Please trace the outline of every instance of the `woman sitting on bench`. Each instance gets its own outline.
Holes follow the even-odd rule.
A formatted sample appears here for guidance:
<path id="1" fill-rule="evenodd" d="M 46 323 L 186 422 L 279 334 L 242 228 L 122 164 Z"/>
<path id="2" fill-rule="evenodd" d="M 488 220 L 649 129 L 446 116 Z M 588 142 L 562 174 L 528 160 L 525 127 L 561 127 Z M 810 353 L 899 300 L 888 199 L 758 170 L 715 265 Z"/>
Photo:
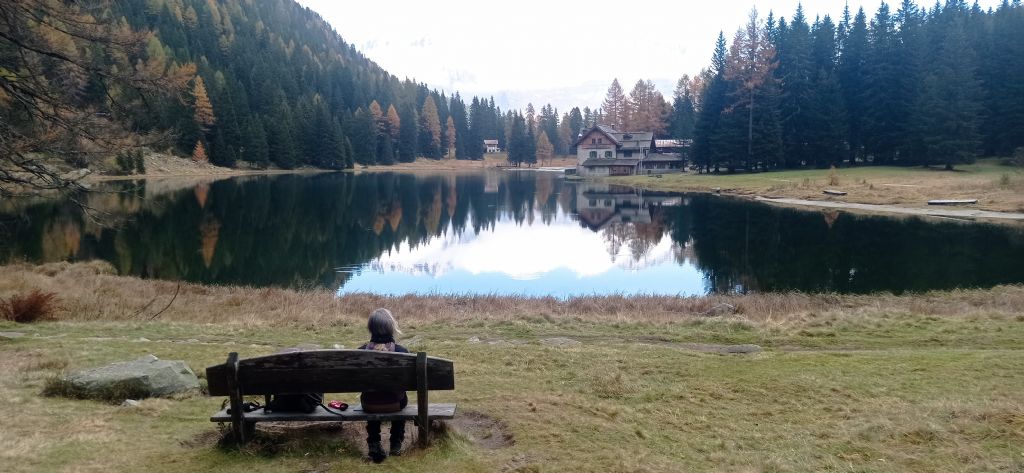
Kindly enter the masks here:
<path id="1" fill-rule="evenodd" d="M 397 327 L 397 323 L 391 312 L 381 307 L 370 314 L 368 322 L 368 329 L 371 337 L 371 341 L 359 347 L 359 349 L 381 351 L 408 353 L 408 350 L 395 342 L 395 334 L 401 334 Z M 361 393 L 361 402 L 363 411 L 369 413 L 386 413 L 400 411 L 408 405 L 408 398 L 405 392 L 374 391 Z M 367 432 L 367 441 L 370 459 L 376 463 L 382 462 L 386 456 L 381 444 L 381 421 L 368 421 L 366 426 Z M 402 445 L 404 440 L 405 420 L 395 420 L 391 422 L 390 456 L 399 456 L 402 452 Z"/>

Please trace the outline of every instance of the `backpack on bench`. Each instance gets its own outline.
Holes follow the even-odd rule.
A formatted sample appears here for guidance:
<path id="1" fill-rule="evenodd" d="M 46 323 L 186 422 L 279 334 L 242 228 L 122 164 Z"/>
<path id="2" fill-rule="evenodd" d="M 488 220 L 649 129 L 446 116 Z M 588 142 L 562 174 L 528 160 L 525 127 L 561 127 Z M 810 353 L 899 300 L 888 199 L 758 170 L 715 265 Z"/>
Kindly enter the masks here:
<path id="1" fill-rule="evenodd" d="M 274 395 L 269 403 L 265 408 L 265 412 L 274 412 L 313 413 L 323 402 L 323 393 L 305 393 L 303 394 L 280 394 Z"/>

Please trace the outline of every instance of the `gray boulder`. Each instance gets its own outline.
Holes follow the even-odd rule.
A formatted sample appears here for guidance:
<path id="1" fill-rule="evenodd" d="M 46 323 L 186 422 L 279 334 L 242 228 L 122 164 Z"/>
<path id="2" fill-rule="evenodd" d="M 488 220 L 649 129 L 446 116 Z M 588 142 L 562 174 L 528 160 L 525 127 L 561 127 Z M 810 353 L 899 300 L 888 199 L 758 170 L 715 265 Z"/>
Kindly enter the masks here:
<path id="1" fill-rule="evenodd" d="M 198 389 L 200 385 L 196 376 L 183 360 L 161 360 L 152 354 L 135 360 L 115 363 L 102 367 L 72 372 L 62 377 L 62 394 L 76 397 L 116 401 L 128 398 L 135 399 L 150 397 L 159 397 Z"/>

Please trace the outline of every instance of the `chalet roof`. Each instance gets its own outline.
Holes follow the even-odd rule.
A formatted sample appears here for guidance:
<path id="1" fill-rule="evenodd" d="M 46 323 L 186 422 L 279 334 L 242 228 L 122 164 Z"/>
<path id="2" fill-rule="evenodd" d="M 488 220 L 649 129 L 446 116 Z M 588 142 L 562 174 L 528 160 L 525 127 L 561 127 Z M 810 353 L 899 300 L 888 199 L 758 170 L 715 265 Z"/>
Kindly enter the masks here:
<path id="1" fill-rule="evenodd" d="M 578 146 L 583 140 L 587 136 L 594 131 L 598 131 L 608 137 L 611 142 L 617 146 L 621 145 L 620 144 L 615 137 L 616 131 L 613 129 L 604 125 L 597 125 L 581 133 L 577 140 L 573 144 L 573 146 Z"/>
<path id="2" fill-rule="evenodd" d="M 484 144 L 491 144 L 496 145 L 500 142 L 498 140 L 494 139 L 487 139 L 483 140 Z"/>
<path id="3" fill-rule="evenodd" d="M 653 132 L 617 132 L 612 134 L 616 140 L 624 144 L 628 142 L 638 142 L 644 144 L 648 147 L 653 139 Z"/>

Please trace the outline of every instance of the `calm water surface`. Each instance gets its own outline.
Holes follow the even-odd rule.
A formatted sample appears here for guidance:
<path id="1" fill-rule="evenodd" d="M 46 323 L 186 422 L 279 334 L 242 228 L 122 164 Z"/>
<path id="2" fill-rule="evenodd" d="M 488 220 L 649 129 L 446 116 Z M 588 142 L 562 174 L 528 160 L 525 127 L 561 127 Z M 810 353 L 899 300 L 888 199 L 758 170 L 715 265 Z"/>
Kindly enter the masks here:
<path id="1" fill-rule="evenodd" d="M 466 293 L 572 296 L 590 294 L 695 294 L 790 290 L 852 293 L 913 291 L 1024 282 L 1024 232 L 1020 226 L 972 224 L 786 209 L 715 196 L 656 193 L 599 184 L 566 182 L 552 172 L 491 172 L 454 175 L 422 175 L 382 173 L 238 178 L 203 184 L 158 180 L 116 187 L 119 192 L 89 195 L 88 202 L 98 213 L 99 224 L 68 201 L 45 201 L 28 205 L 9 202 L 0 207 L 0 260 L 50 261 L 104 259 L 124 274 L 208 283 L 298 287 L 327 286 L 341 293 L 368 292 L 389 294 Z"/>

